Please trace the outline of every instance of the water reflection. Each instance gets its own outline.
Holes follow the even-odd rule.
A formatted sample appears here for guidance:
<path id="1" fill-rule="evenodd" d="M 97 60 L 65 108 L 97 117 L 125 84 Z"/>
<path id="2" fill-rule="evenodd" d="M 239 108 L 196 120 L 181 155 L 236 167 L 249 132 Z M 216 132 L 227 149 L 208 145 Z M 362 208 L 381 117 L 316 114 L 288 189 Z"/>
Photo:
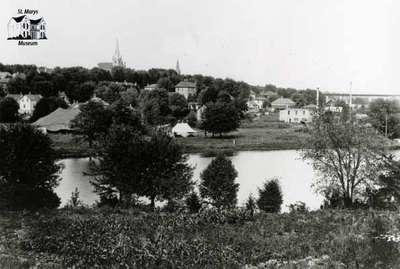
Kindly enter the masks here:
<path id="1" fill-rule="evenodd" d="M 301 160 L 297 152 L 293 150 L 285 151 L 255 151 L 241 152 L 231 158 L 233 163 L 238 172 L 238 178 L 237 180 L 240 185 L 238 196 L 239 204 L 243 204 L 250 193 L 257 194 L 257 188 L 262 186 L 264 180 L 275 177 L 279 177 L 284 196 L 284 204 L 282 209 L 287 210 L 286 206 L 297 201 L 304 201 L 306 205 L 312 209 L 318 209 L 321 203 L 322 197 L 314 193 L 311 188 L 311 184 L 315 175 L 310 165 Z M 56 191 L 61 198 L 63 206 L 67 202 L 76 187 L 79 189 L 81 200 L 87 204 L 93 204 L 98 198 L 94 192 L 94 188 L 90 183 L 90 177 L 83 174 L 88 171 L 88 158 L 81 158 L 79 159 L 66 159 L 61 161 L 65 167 L 61 175 L 62 179 Z M 206 157 L 202 157 L 198 154 L 191 154 L 189 157 L 189 163 L 195 167 L 194 174 L 194 180 L 199 182 L 200 174 L 207 166 L 211 162 L 212 158 Z"/>

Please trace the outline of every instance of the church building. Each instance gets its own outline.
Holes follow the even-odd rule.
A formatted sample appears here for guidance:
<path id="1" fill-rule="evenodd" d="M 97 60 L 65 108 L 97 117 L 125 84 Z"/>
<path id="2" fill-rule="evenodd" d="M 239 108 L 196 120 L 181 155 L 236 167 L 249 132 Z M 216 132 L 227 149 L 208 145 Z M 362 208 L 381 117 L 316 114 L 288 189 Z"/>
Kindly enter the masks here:
<path id="1" fill-rule="evenodd" d="M 104 62 L 98 63 L 98 67 L 101 69 L 112 72 L 111 71 L 113 67 L 126 67 L 126 65 L 120 53 L 118 39 L 116 42 L 116 46 L 114 54 L 112 58 L 112 62 Z"/>

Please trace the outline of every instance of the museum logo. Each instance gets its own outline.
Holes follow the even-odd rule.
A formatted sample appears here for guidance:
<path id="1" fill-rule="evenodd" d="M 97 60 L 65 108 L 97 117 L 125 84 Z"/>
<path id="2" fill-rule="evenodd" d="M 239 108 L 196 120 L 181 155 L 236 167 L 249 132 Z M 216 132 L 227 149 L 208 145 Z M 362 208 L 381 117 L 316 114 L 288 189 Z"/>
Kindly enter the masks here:
<path id="1" fill-rule="evenodd" d="M 43 17 L 39 17 L 39 11 L 30 9 L 18 9 L 17 13 L 18 15 L 10 19 L 7 26 L 8 28 L 8 40 L 18 40 L 18 45 L 22 45 L 35 46 L 39 44 L 38 40 L 46 40 L 47 36 L 46 32 L 47 26 L 45 19 Z"/>

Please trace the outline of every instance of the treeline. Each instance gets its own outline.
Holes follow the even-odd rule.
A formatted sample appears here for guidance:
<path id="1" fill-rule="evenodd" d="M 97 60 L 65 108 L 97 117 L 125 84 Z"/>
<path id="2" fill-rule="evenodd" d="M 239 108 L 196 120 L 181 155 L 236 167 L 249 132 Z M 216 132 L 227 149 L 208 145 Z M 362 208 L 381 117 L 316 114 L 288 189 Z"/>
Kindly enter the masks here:
<path id="1" fill-rule="evenodd" d="M 30 92 L 40 94 L 44 96 L 55 96 L 60 92 L 65 92 L 69 98 L 80 102 L 87 101 L 92 94 L 98 83 L 104 81 L 124 82 L 133 83 L 134 87 L 138 89 L 142 89 L 149 84 L 159 84 L 159 87 L 165 89 L 170 92 L 174 91 L 176 84 L 186 79 L 197 82 L 198 92 L 208 87 L 212 87 L 219 91 L 225 91 L 235 97 L 239 96 L 241 92 L 248 93 L 251 86 L 244 82 L 240 82 L 230 79 L 220 79 L 209 76 L 197 75 L 180 75 L 174 70 L 158 69 L 154 68 L 147 71 L 130 69 L 131 68 L 114 67 L 111 72 L 106 71 L 96 67 L 91 69 L 80 67 L 55 68 L 50 72 L 40 72 L 39 68 L 33 65 L 6 65 L 0 64 L 0 71 L 14 73 L 24 73 L 26 77 L 20 77 L 12 78 L 7 86 L 9 93 L 21 93 L 26 94 Z"/>
<path id="2" fill-rule="evenodd" d="M 40 72 L 40 69 L 34 65 L 5 65 L 0 63 L 0 71 L 14 73 L 23 73 L 26 75 L 25 79 L 21 77 L 12 78 L 7 86 L 9 93 L 21 93 L 26 94 L 30 92 L 40 94 L 44 96 L 55 96 L 60 92 L 65 92 L 70 100 L 82 102 L 87 101 L 97 87 L 98 83 L 103 81 L 126 82 L 132 83 L 138 90 L 142 89 L 147 85 L 156 83 L 162 88 L 170 92 L 174 91 L 176 84 L 186 79 L 191 81 L 195 81 L 197 85 L 198 95 L 203 89 L 212 88 L 217 92 L 225 92 L 236 98 L 247 98 L 251 90 L 259 94 L 270 91 L 276 93 L 276 97 L 280 96 L 292 99 L 299 106 L 315 103 L 316 97 L 316 91 L 311 89 L 300 90 L 292 88 L 283 88 L 268 84 L 264 86 L 254 86 L 242 81 L 237 81 L 228 78 L 224 79 L 201 75 L 182 75 L 171 69 L 163 69 L 155 68 L 147 70 L 136 70 L 128 68 L 114 67 L 111 72 L 106 71 L 96 67 L 89 69 L 81 67 L 68 67 L 64 68 L 56 67 L 50 72 Z M 324 99 L 321 94 L 320 101 Z"/>

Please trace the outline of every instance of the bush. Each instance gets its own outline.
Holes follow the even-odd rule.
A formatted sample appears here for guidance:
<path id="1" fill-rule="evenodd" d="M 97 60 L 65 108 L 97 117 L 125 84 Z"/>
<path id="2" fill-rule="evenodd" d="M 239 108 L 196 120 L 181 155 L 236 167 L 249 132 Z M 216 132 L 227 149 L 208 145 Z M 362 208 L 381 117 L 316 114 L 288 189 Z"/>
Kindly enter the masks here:
<path id="1" fill-rule="evenodd" d="M 260 210 L 271 213 L 279 213 L 281 209 L 281 206 L 283 202 L 282 193 L 280 187 L 279 182 L 276 178 L 266 182 L 265 183 L 262 189 L 259 189 L 259 199 L 257 200 L 257 204 Z"/>
<path id="2" fill-rule="evenodd" d="M 235 180 L 237 176 L 237 172 L 233 165 L 231 161 L 222 155 L 218 155 L 208 166 L 201 174 L 200 193 L 203 199 L 207 199 L 212 205 L 218 208 L 222 208 L 223 207 L 227 208 L 236 206 L 237 201 L 237 195 L 239 184 L 235 183 Z"/>
<path id="3" fill-rule="evenodd" d="M 199 196 L 196 192 L 191 192 L 186 199 L 185 202 L 189 212 L 192 213 L 198 213 L 202 206 L 200 197 Z"/>

